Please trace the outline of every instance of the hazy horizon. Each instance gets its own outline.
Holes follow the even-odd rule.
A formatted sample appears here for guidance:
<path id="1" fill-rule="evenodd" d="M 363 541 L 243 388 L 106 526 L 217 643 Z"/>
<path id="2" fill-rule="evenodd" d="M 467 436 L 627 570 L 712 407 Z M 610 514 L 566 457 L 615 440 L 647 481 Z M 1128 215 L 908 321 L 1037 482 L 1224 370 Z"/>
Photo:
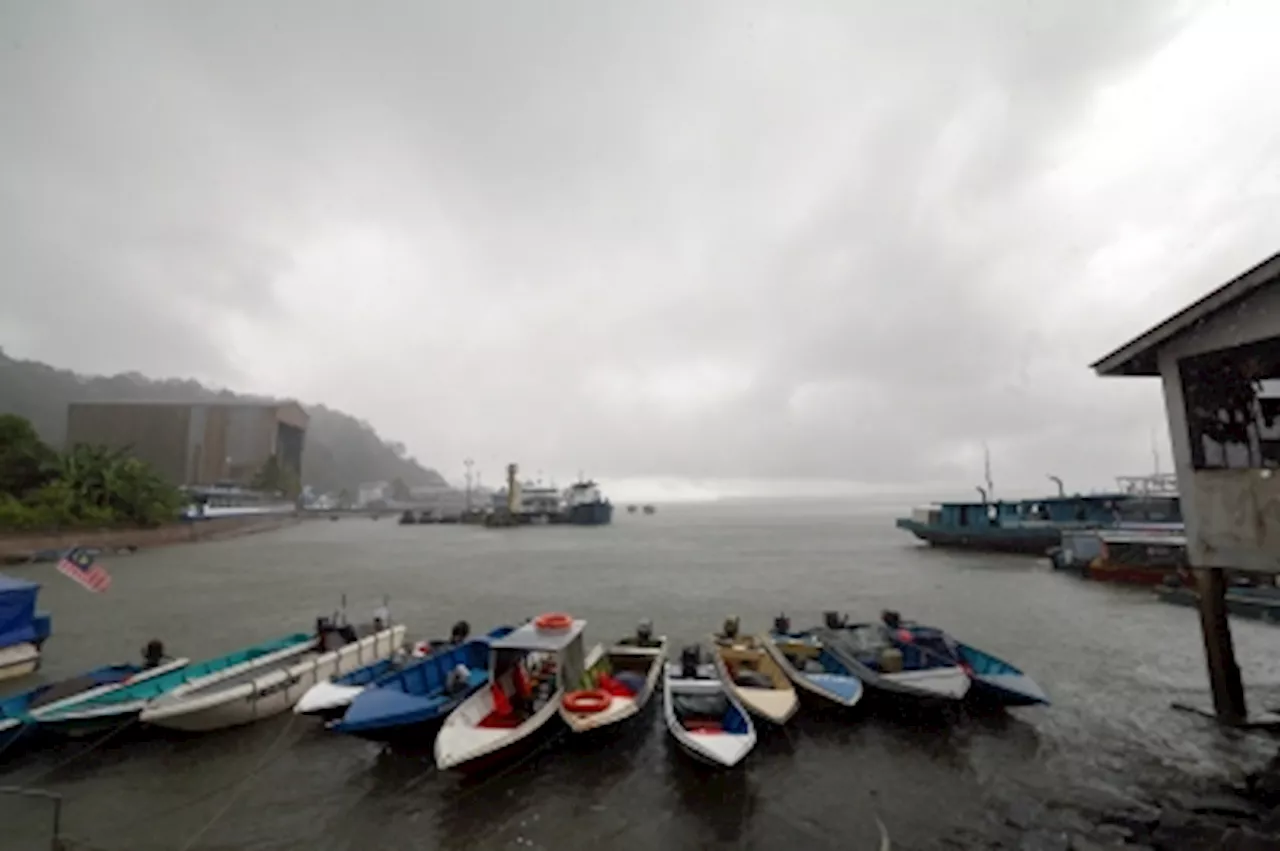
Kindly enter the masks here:
<path id="1" fill-rule="evenodd" d="M 270 4 L 0 4 L 0 84 L 9 123 L 0 138 L 1 345 L 9 354 L 87 373 L 139 372 L 326 405 L 355 415 L 457 484 L 467 457 L 496 485 L 507 461 L 565 482 L 581 471 L 607 484 L 614 500 L 857 493 L 976 495 L 987 445 L 999 493 L 1052 493 L 1051 473 L 1083 492 L 1152 469 L 1152 434 L 1166 469 L 1170 454 L 1158 381 L 1096 378 L 1087 365 L 1277 250 L 1280 164 L 1273 155 L 1280 104 L 1267 96 L 1280 64 L 1269 43 L 1280 7 L 1266 2 L 913 3 L 785 4 L 763 2 L 466 4 L 278 0 Z"/>

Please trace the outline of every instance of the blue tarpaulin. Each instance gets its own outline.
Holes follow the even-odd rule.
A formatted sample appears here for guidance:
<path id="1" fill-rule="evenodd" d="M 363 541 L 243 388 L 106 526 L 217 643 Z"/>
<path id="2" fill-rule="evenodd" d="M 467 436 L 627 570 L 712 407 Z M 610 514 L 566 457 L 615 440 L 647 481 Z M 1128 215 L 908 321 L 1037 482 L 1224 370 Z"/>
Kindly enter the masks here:
<path id="1" fill-rule="evenodd" d="M 40 586 L 36 583 L 7 576 L 0 575 L 0 648 L 35 640 L 37 633 L 34 623 L 37 594 Z"/>

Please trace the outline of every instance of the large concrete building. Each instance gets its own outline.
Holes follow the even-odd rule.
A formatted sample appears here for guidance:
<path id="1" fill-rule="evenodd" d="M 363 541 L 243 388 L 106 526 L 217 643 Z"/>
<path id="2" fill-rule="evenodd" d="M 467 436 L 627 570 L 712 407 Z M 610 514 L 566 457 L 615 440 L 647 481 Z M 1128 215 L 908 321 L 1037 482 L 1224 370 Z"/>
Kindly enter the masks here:
<path id="1" fill-rule="evenodd" d="M 159 473 L 177 485 L 248 484 L 271 456 L 277 455 L 282 465 L 300 474 L 308 415 L 297 403 L 216 403 L 188 404 L 133 402 L 112 403 L 73 403 L 68 408 L 67 446 L 83 443 L 130 449 L 133 454 L 155 467 Z"/>
<path id="2" fill-rule="evenodd" d="M 1240 671 L 1236 665 L 1224 599 L 1226 569 L 1274 576 L 1280 573 L 1280 256 L 1276 254 L 1094 364 L 1097 373 L 1104 376 L 1149 376 L 1162 381 L 1190 562 L 1196 574 L 1206 652 L 1217 715 L 1230 724 L 1242 724 L 1248 719 Z"/>

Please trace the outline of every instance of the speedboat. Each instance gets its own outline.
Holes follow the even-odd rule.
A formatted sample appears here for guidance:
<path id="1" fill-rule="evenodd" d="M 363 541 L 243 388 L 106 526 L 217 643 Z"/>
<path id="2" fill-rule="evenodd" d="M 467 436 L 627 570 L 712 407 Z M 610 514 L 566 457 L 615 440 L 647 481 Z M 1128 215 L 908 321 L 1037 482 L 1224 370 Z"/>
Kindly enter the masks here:
<path id="1" fill-rule="evenodd" d="M 505 626 L 492 630 L 487 636 L 444 648 L 376 681 L 356 696 L 342 716 L 329 725 L 330 730 L 376 741 L 406 743 L 420 739 L 424 732 L 435 729 L 450 713 L 488 681 L 487 664 L 491 642 L 512 632 L 513 627 Z"/>
<path id="2" fill-rule="evenodd" d="M 380 659 L 389 658 L 404 640 L 405 625 L 386 626 L 378 621 L 358 628 L 319 618 L 315 633 L 243 668 L 213 672 L 204 677 L 189 680 L 146 704 L 139 716 L 144 723 L 186 732 L 204 732 L 247 724 L 289 710 L 310 687 L 323 680 L 342 675 Z"/>
<path id="3" fill-rule="evenodd" d="M 43 685 L 0 701 L 0 751 L 5 750 L 19 739 L 25 739 L 41 726 L 38 722 L 44 713 L 57 711 L 61 708 L 85 700 L 106 696 L 135 683 L 147 682 L 181 669 L 189 663 L 187 659 L 167 660 L 163 654 L 163 646 L 157 641 L 152 641 L 144 650 L 144 664 L 125 664 L 105 666 L 91 670 L 78 676 Z"/>
<path id="4" fill-rule="evenodd" d="M 766 650 L 765 643 L 752 637 L 739 637 L 738 632 L 738 618 L 726 619 L 723 632 L 713 637 L 712 654 L 725 688 L 753 715 L 779 725 L 786 723 L 797 711 L 799 703 L 794 685 L 773 656 Z"/>
<path id="5" fill-rule="evenodd" d="M 970 690 L 971 680 L 965 669 L 954 659 L 913 642 L 902 642 L 884 623 L 850 624 L 834 612 L 826 612 L 825 626 L 810 632 L 829 652 L 868 687 L 884 693 L 932 701 L 950 702 L 962 700 Z"/>
<path id="6" fill-rule="evenodd" d="M 557 716 L 567 685 L 579 685 L 592 660 L 584 658 L 583 632 L 587 622 L 561 613 L 547 613 L 490 643 L 487 683 L 465 700 L 446 718 L 435 740 L 434 753 L 438 768 L 477 772 L 536 744 Z"/>
<path id="7" fill-rule="evenodd" d="M 900 641 L 907 641 L 952 659 L 966 672 L 972 682 L 968 697 L 977 701 L 1003 706 L 1025 706 L 1049 704 L 1049 698 L 1039 684 L 1015 666 L 991 654 L 958 641 L 941 629 L 902 621 L 896 612 L 884 612 L 881 617 L 891 630 L 896 630 Z"/>
<path id="8" fill-rule="evenodd" d="M 722 681 L 717 665 L 701 663 L 701 648 L 694 646 L 683 650 L 680 663 L 667 663 L 663 683 L 663 713 L 668 732 L 684 752 L 701 762 L 718 767 L 732 767 L 740 763 L 756 744 L 756 733 L 748 713 Z"/>
<path id="9" fill-rule="evenodd" d="M 316 684 L 307 691 L 292 709 L 296 714 L 319 717 L 328 722 L 342 717 L 356 697 L 366 689 L 389 678 L 409 665 L 435 653 L 462 644 L 469 634 L 470 626 L 465 620 L 454 624 L 450 638 L 446 640 L 425 640 L 415 643 L 411 651 L 406 653 L 398 649 L 390 656 L 340 676 Z"/>
<path id="10" fill-rule="evenodd" d="M 560 716 L 573 733 L 582 733 L 607 728 L 640 714 L 654 693 L 666 659 L 666 636 L 653 637 L 651 624 L 646 620 L 640 624 L 635 635 L 621 640 L 607 649 L 587 672 L 587 688 L 565 694 L 560 704 Z"/>
<path id="11" fill-rule="evenodd" d="M 783 615 L 775 620 L 774 630 L 762 638 L 764 648 L 795 685 L 801 689 L 844 707 L 851 707 L 859 703 L 864 691 L 862 682 L 849 667 L 824 647 L 811 631 L 793 633 L 788 619 Z"/>

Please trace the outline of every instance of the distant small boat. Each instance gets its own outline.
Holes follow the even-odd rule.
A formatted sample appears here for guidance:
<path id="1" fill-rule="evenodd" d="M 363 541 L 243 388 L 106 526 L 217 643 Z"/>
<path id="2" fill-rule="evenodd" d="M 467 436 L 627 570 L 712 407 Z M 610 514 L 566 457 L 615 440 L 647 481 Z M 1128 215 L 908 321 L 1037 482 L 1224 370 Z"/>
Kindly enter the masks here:
<path id="1" fill-rule="evenodd" d="M 435 652 L 381 678 L 359 692 L 342 715 L 329 725 L 329 730 L 381 742 L 406 741 L 421 735 L 424 730 L 433 729 L 468 697 L 487 682 L 486 666 L 491 641 L 511 633 L 512 627 L 498 627 L 485 637 L 439 648 Z M 464 678 L 451 683 L 451 676 L 461 665 Z"/>
<path id="2" fill-rule="evenodd" d="M 627 506 L 627 512 L 631 514 L 636 513 L 638 507 L 633 504 Z"/>
<path id="3" fill-rule="evenodd" d="M 844 707 L 852 707 L 860 701 L 864 691 L 862 682 L 848 667 L 824 647 L 822 643 L 810 632 L 792 632 L 789 620 L 783 615 L 776 620 L 774 630 L 762 640 L 765 648 L 791 680 L 802 689 Z"/>
<path id="4" fill-rule="evenodd" d="M 38 721 L 40 712 L 52 711 L 77 701 L 103 696 L 131 683 L 144 681 L 182 668 L 189 662 L 185 658 L 160 663 L 158 659 L 142 665 L 128 664 L 106 666 L 94 669 L 78 676 L 43 685 L 0 701 L 0 752 L 19 738 L 28 735 L 39 727 Z"/>
<path id="5" fill-rule="evenodd" d="M 737 635 L 738 618 L 730 618 L 725 624 L 725 631 L 713 637 L 712 651 L 713 660 L 726 687 L 747 710 L 756 716 L 776 724 L 785 724 L 798 711 L 799 703 L 793 683 L 772 655 L 765 648 L 765 643 L 751 637 L 742 638 Z"/>
<path id="6" fill-rule="evenodd" d="M 561 701 L 560 716 L 573 733 L 583 733 L 617 724 L 640 714 L 654 693 L 666 659 L 666 637 L 653 637 L 651 627 L 647 621 L 641 624 L 634 636 L 623 639 L 608 649 L 587 673 L 583 690 L 566 694 Z"/>
<path id="7" fill-rule="evenodd" d="M 414 525 L 420 522 L 419 520 L 412 510 L 405 510 L 400 517 L 398 521 L 399 525 Z"/>
<path id="8" fill-rule="evenodd" d="M 700 761 L 718 767 L 732 767 L 740 763 L 756 744 L 756 733 L 748 713 L 722 681 L 717 666 L 701 663 L 701 649 L 695 646 L 683 650 L 680 663 L 667 663 L 663 683 L 663 711 L 668 733 L 686 753 Z"/>
<path id="9" fill-rule="evenodd" d="M 1280 588 L 1263 586 L 1234 586 L 1227 589 L 1225 595 L 1226 610 L 1232 615 L 1261 621 L 1265 623 L 1280 624 Z M 1182 586 L 1165 585 L 1155 588 L 1156 596 L 1165 602 L 1192 607 L 1199 606 L 1199 594 L 1194 588 Z"/>
<path id="10" fill-rule="evenodd" d="M 653 515 L 656 511 L 655 506 L 648 504 L 643 507 L 643 513 L 647 515 Z"/>
<path id="11" fill-rule="evenodd" d="M 552 612 L 522 626 L 506 636 L 491 643 L 487 686 L 476 691 L 447 717 L 435 740 L 434 753 L 438 769 L 479 770 L 534 744 L 557 716 L 566 685 L 578 685 L 593 660 L 585 658 L 582 635 L 587 622 Z"/>
<path id="12" fill-rule="evenodd" d="M 1003 706 L 1024 706 L 1048 704 L 1050 699 L 1038 683 L 1015 666 L 993 655 L 958 641 L 943 630 L 911 623 L 900 623 L 897 628 L 908 632 L 913 643 L 955 660 L 971 679 L 971 688 L 967 697 Z"/>
<path id="13" fill-rule="evenodd" d="M 315 683 L 362 667 L 371 661 L 389 657 L 403 641 L 405 626 L 397 625 L 375 630 L 368 627 L 335 626 L 327 619 L 321 619 L 314 635 L 266 657 L 246 670 L 226 670 L 187 682 L 147 704 L 140 714 L 140 721 L 166 728 L 191 732 L 203 732 L 243 725 L 287 711 Z"/>
<path id="14" fill-rule="evenodd" d="M 929 700 L 958 701 L 964 698 L 971 686 L 970 676 L 955 660 L 911 643 L 898 642 L 884 624 L 849 624 L 832 612 L 827 612 L 825 627 L 811 631 L 814 637 L 868 687 L 884 692 Z"/>

